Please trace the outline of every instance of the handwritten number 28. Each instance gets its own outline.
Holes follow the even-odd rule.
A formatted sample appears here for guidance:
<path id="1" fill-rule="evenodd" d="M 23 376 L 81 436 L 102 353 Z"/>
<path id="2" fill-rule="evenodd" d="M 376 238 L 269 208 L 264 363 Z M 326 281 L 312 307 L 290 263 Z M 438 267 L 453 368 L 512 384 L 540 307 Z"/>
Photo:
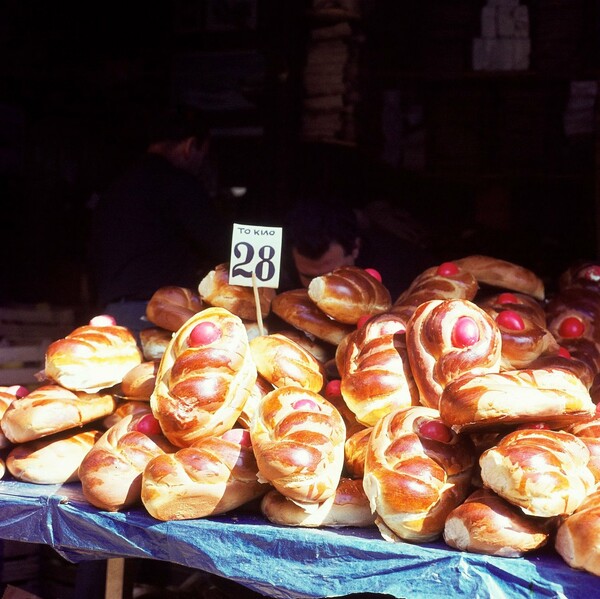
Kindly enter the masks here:
<path id="1" fill-rule="evenodd" d="M 250 279 L 253 271 L 242 267 L 244 267 L 251 264 L 254 259 L 255 248 L 250 244 L 245 242 L 238 242 L 234 248 L 234 254 L 236 258 L 241 258 L 241 261 L 233 265 L 232 272 L 232 276 L 242 276 Z M 269 245 L 263 245 L 258 250 L 258 257 L 261 259 L 256 263 L 255 272 L 258 279 L 264 282 L 272 278 L 275 272 L 275 266 L 272 261 L 275 255 L 275 251 L 273 247 Z"/>

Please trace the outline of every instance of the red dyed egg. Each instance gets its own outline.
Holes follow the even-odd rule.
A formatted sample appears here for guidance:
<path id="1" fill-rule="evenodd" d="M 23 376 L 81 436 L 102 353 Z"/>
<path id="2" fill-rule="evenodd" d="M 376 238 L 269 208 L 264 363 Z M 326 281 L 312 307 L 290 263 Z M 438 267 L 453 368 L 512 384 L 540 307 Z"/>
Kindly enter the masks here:
<path id="1" fill-rule="evenodd" d="M 506 293 L 501 293 L 497 298 L 497 302 L 500 304 L 514 304 L 519 303 L 518 297 L 513 294 L 508 292 L 504 292 Z"/>
<path id="2" fill-rule="evenodd" d="M 366 268 L 365 271 L 381 283 L 382 281 L 382 277 L 380 273 L 375 269 L 371 268 Z"/>
<path id="3" fill-rule="evenodd" d="M 525 325 L 523 320 L 521 316 L 516 312 L 509 310 L 505 310 L 500 312 L 496 318 L 496 321 L 498 325 L 510 330 L 520 331 L 524 329 Z"/>
<path id="4" fill-rule="evenodd" d="M 316 412 L 320 411 L 317 403 L 311 399 L 306 398 L 293 402 L 292 406 L 295 410 L 310 411 Z"/>
<path id="5" fill-rule="evenodd" d="M 480 333 L 477 323 L 471 318 L 467 316 L 463 316 L 458 319 L 452 332 L 451 340 L 454 347 L 462 348 L 470 346 L 478 342 L 480 338 Z"/>
<path id="6" fill-rule="evenodd" d="M 217 340 L 221 337 L 221 330 L 213 323 L 209 321 L 198 323 L 191 331 L 189 340 L 191 346 L 195 347 L 207 345 Z"/>
<path id="7" fill-rule="evenodd" d="M 139 432 L 143 433 L 147 435 L 156 435 L 162 432 L 159 422 L 152 414 L 146 414 L 139 420 L 135 426 L 135 430 Z"/>
<path id="8" fill-rule="evenodd" d="M 220 437 L 225 440 L 230 441 L 244 447 L 249 447 L 252 445 L 251 441 L 251 437 L 249 431 L 245 429 L 239 428 L 235 428 L 227 431 Z"/>
<path id="9" fill-rule="evenodd" d="M 575 317 L 566 317 L 561 323 L 558 330 L 559 335 L 565 338 L 577 338 L 582 336 L 585 330 L 584 324 L 579 318 Z"/>
<path id="10" fill-rule="evenodd" d="M 341 379 L 333 379 L 326 384 L 325 390 L 325 394 L 326 398 L 335 398 L 340 397 L 341 393 Z"/>
<path id="11" fill-rule="evenodd" d="M 452 439 L 452 431 L 443 423 L 436 420 L 431 420 L 420 424 L 418 431 L 420 435 L 429 439 L 446 443 L 450 442 Z"/>
<path id="12" fill-rule="evenodd" d="M 438 266 L 436 273 L 441 276 L 451 276 L 457 274 L 459 270 L 458 266 L 453 262 L 444 262 Z"/>

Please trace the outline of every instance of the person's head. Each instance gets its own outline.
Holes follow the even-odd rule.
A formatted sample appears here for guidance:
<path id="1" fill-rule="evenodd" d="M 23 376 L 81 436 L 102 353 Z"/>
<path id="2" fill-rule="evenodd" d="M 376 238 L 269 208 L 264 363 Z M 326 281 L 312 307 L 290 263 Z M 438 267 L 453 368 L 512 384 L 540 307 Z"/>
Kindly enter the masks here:
<path id="1" fill-rule="evenodd" d="M 210 138 L 210 129 L 205 115 L 199 110 L 193 107 L 183 106 L 171 110 L 163 117 L 158 119 L 151 128 L 148 152 L 160 154 L 175 166 L 195 176 L 199 175 L 209 150 Z"/>
<path id="2" fill-rule="evenodd" d="M 322 275 L 342 266 L 354 265 L 360 250 L 360 233 L 358 219 L 354 209 L 339 202 L 310 199 L 297 203 L 287 215 L 284 232 L 291 251 L 293 261 L 302 285 L 307 286 L 314 277 Z"/>

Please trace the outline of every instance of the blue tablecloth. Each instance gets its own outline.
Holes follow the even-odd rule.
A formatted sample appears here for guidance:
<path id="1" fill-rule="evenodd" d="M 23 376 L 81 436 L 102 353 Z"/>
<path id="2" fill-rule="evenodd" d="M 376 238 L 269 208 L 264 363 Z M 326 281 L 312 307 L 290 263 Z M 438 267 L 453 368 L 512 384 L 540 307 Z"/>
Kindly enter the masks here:
<path id="1" fill-rule="evenodd" d="M 440 542 L 421 545 L 388 542 L 382 539 L 377 529 L 315 529 L 275 526 L 256 513 L 239 511 L 223 516 L 195 520 L 164 522 L 153 519 L 141 508 L 115 513 L 101 511 L 89 505 L 83 497 L 80 485 L 35 485 L 5 480 L 0 482 L 0 538 L 46 544 L 72 562 L 119 557 L 147 558 L 167 561 L 202 570 L 237 582 L 265 595 L 284 599 L 330 597 L 369 592 L 416 599 L 438 596 L 465 597 L 472 599 L 522 598 L 535 599 L 543 597 L 574 599 L 600 597 L 600 578 L 569 568 L 551 547 L 524 558 L 502 558 L 458 552 Z"/>

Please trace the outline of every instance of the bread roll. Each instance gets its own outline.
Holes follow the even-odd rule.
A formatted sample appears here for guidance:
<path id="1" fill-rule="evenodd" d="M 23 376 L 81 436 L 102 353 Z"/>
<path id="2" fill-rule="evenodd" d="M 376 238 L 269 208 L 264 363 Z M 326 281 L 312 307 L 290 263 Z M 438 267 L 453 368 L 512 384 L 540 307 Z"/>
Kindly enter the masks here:
<path id="1" fill-rule="evenodd" d="M 335 348 L 330 344 L 317 339 L 298 329 L 284 329 L 276 332 L 287 337 L 298 344 L 314 356 L 316 360 L 322 364 L 324 364 L 335 356 Z"/>
<path id="2" fill-rule="evenodd" d="M 521 429 L 508 434 L 495 446 L 482 453 L 479 460 L 483 484 L 514 505 L 519 506 L 525 514 L 541 517 L 550 517 L 572 514 L 595 487 L 594 477 L 588 466 L 591 454 L 583 442 L 572 434 L 562 431 L 531 429 Z"/>
<path id="3" fill-rule="evenodd" d="M 262 376 L 275 387 L 292 386 L 299 386 L 315 392 L 321 391 L 324 382 L 323 367 L 312 354 L 287 336 L 276 333 L 256 337 L 249 342 L 250 351 L 258 372 Z"/>
<path id="4" fill-rule="evenodd" d="M 116 402 L 113 396 L 109 394 L 93 394 L 71 391 L 58 385 L 44 385 L 34 390 L 27 395 L 12 402 L 2 417 L 0 425 L 5 436 L 12 443 L 23 443 L 60 432 L 80 427 L 95 420 L 102 418 L 113 412 L 116 407 Z"/>
<path id="5" fill-rule="evenodd" d="M 584 442 L 590 453 L 590 459 L 588 466 L 594 476 L 597 484 L 600 485 L 600 412 L 597 412 L 595 417 L 590 420 L 569 426 L 565 430 L 579 438 Z"/>
<path id="6" fill-rule="evenodd" d="M 347 334 L 355 330 L 354 326 L 342 323 L 331 318 L 316 305 L 310 298 L 306 289 L 297 289 L 280 293 L 273 298 L 271 308 L 273 312 L 288 324 L 317 338 L 333 345 L 337 346 Z"/>
<path id="7" fill-rule="evenodd" d="M 383 314 L 370 319 L 360 328 L 349 335 L 344 342 L 344 354 L 336 357 L 341 373 L 341 392 L 345 402 L 356 416 L 357 420 L 366 426 L 372 426 L 384 415 L 400 408 L 419 404 L 419 393 L 410 368 L 405 341 L 404 324 L 398 316 Z"/>
<path id="8" fill-rule="evenodd" d="M 151 327 L 140 330 L 138 334 L 144 360 L 149 361 L 153 361 L 161 359 L 172 337 L 173 332 L 159 327 Z"/>
<path id="9" fill-rule="evenodd" d="M 204 308 L 202 301 L 197 293 L 186 287 L 174 286 L 164 286 L 156 290 L 150 299 L 146 307 L 146 316 L 149 321 L 158 327 L 175 333 L 190 318 Z"/>
<path id="10" fill-rule="evenodd" d="M 470 255 L 454 261 L 457 265 L 472 273 L 479 283 L 499 288 L 523 293 L 531 296 L 539 300 L 545 300 L 545 289 L 543 281 L 532 271 L 520 265 L 504 260 L 483 255 Z"/>
<path id="11" fill-rule="evenodd" d="M 187 447 L 202 437 L 219 435 L 232 428 L 239 417 L 256 381 L 257 373 L 250 351 L 246 331 L 240 318 L 222 308 L 208 308 L 191 317 L 173 337 L 161 361 L 157 375 L 155 389 L 151 397 L 152 410 L 168 440 L 178 447 Z"/>
<path id="12" fill-rule="evenodd" d="M 283 387 L 266 394 L 259 403 L 250 427 L 251 438 L 259 469 L 260 479 L 271 483 L 280 493 L 299 503 L 320 503 L 335 494 L 344 464 L 344 444 L 346 436 L 344 421 L 333 405 L 317 393 L 298 387 Z"/>
<path id="13" fill-rule="evenodd" d="M 362 480 L 355 480 L 341 477 L 336 493 L 311 509 L 299 505 L 273 489 L 264 496 L 261 502 L 261 510 L 264 516 L 271 522 L 278 525 L 306 527 L 331 527 L 335 528 L 346 527 L 367 527 L 374 524 L 374 515 L 371 511 L 368 500 L 362 486 Z"/>
<path id="14" fill-rule="evenodd" d="M 124 399 L 149 402 L 152 393 L 156 384 L 156 376 L 158 371 L 159 363 L 158 359 L 151 361 L 144 361 L 127 372 L 122 379 L 120 386 L 120 397 Z"/>
<path id="15" fill-rule="evenodd" d="M 145 468 L 142 478 L 141 499 L 150 516 L 162 521 L 192 519 L 221 514 L 234 509 L 260 496 L 268 490 L 268 486 L 259 482 L 257 478 L 257 467 L 247 431 L 233 429 L 222 436 L 206 437 L 195 442 L 192 446 L 178 450 L 176 453 L 160 455 L 152 459 Z"/>
<path id="16" fill-rule="evenodd" d="M 9 472 L 19 481 L 38 484 L 57 484 L 77 481 L 79 465 L 103 433 L 98 430 L 77 430 L 64 432 L 57 435 L 20 444 L 11 449 L 6 459 L 6 466 Z"/>
<path id="17" fill-rule="evenodd" d="M 565 370 L 559 369 L 526 369 L 497 373 L 488 373 L 480 375 L 467 374 L 448 384 L 442 394 L 439 405 L 442 420 L 457 432 L 494 430 L 526 423 L 544 422 L 550 427 L 562 427 L 580 421 L 589 419 L 594 413 L 595 408 L 588 390 L 578 377 Z"/>
<path id="18" fill-rule="evenodd" d="M 253 417 L 259 402 L 267 393 L 273 391 L 274 387 L 272 384 L 259 374 L 258 373 L 255 383 L 252 388 L 249 396 L 239 416 L 237 423 L 241 428 L 249 429 L 251 421 Z"/>
<path id="19" fill-rule="evenodd" d="M 580 570 L 584 570 L 600 577 L 600 488 L 587 497 L 573 514 L 566 518 L 557 531 L 555 542 L 556 551 L 570 567 Z"/>
<path id="20" fill-rule="evenodd" d="M 420 305 L 407 324 L 406 343 L 410 367 L 420 394 L 420 400 L 423 405 L 437 409 L 443 391 L 447 384 L 466 373 L 479 374 L 499 371 L 501 360 L 501 335 L 497 326 L 488 314 L 471 301 L 458 299 L 432 300 Z"/>
<path id="21" fill-rule="evenodd" d="M 17 399 L 16 388 L 12 388 L 7 386 L 0 386 L 0 422 L 2 417 L 11 403 Z M 0 449 L 3 449 L 9 446 L 11 443 L 0 429 Z"/>
<path id="22" fill-rule="evenodd" d="M 109 429 L 119 421 L 131 415 L 137 415 L 142 416 L 148 414 L 152 414 L 150 406 L 148 402 L 130 401 L 120 401 L 113 412 L 102 420 L 102 424 L 105 429 Z"/>
<path id="23" fill-rule="evenodd" d="M 357 431 L 352 435 L 348 437 L 345 443 L 345 457 L 344 470 L 348 477 L 361 480 L 364 476 L 364 468 L 366 453 L 368 448 L 373 427 L 367 427 Z"/>
<path id="24" fill-rule="evenodd" d="M 115 325 L 99 326 L 86 325 L 79 327 L 65 337 L 50 344 L 46 351 L 45 360 L 45 375 L 51 381 L 73 391 L 83 391 L 89 393 L 94 393 L 120 383 L 124 375 L 143 360 L 135 339 L 130 330 L 124 327 Z"/>
<path id="25" fill-rule="evenodd" d="M 580 287 L 600 293 L 600 265 L 594 262 L 586 261 L 579 261 L 569 266 L 565 271 L 561 273 L 558 281 L 559 287 L 559 292 L 572 287 Z"/>
<path id="26" fill-rule="evenodd" d="M 151 459 L 168 451 L 175 451 L 174 447 L 170 446 L 161 433 L 147 434 L 144 430 L 145 414 L 139 413 L 125 416 L 119 420 L 104 433 L 81 462 L 78 472 L 83 494 L 90 504 L 100 509 L 113 512 L 141 503 L 141 488 L 142 474 L 146 466 Z"/>
<path id="27" fill-rule="evenodd" d="M 442 423 L 436 410 L 421 406 L 415 406 L 396 411 L 383 417 L 373 428 L 365 459 L 363 484 L 373 511 L 377 513 L 376 523 L 385 540 L 395 541 L 401 539 L 418 543 L 432 541 L 441 535 L 447 515 L 464 500 L 470 489 L 470 482 L 475 460 L 473 450 L 467 439 L 459 437 Z"/>
<path id="28" fill-rule="evenodd" d="M 445 523 L 443 537 L 447 545 L 461 551 L 506 557 L 518 557 L 544 546 L 549 539 L 550 527 L 546 519 L 528 517 L 517 507 L 504 500 L 489 489 L 477 489 L 463 503 L 450 512 Z"/>
<path id="29" fill-rule="evenodd" d="M 390 294 L 386 287 L 377 279 L 363 269 L 355 266 L 342 266 L 329 273 L 313 278 L 308 287 L 308 294 L 310 298 L 322 311 L 335 320 L 347 324 L 356 324 L 362 316 L 376 314 L 388 311 L 392 304 Z"/>
<path id="30" fill-rule="evenodd" d="M 206 274 L 200 282 L 198 289 L 200 296 L 205 303 L 211 306 L 225 308 L 242 319 L 256 322 L 258 318 L 253 286 L 229 285 L 229 263 L 222 263 Z M 266 318 L 270 312 L 271 302 L 276 293 L 276 289 L 265 287 L 258 287 L 260 310 L 262 318 Z"/>

